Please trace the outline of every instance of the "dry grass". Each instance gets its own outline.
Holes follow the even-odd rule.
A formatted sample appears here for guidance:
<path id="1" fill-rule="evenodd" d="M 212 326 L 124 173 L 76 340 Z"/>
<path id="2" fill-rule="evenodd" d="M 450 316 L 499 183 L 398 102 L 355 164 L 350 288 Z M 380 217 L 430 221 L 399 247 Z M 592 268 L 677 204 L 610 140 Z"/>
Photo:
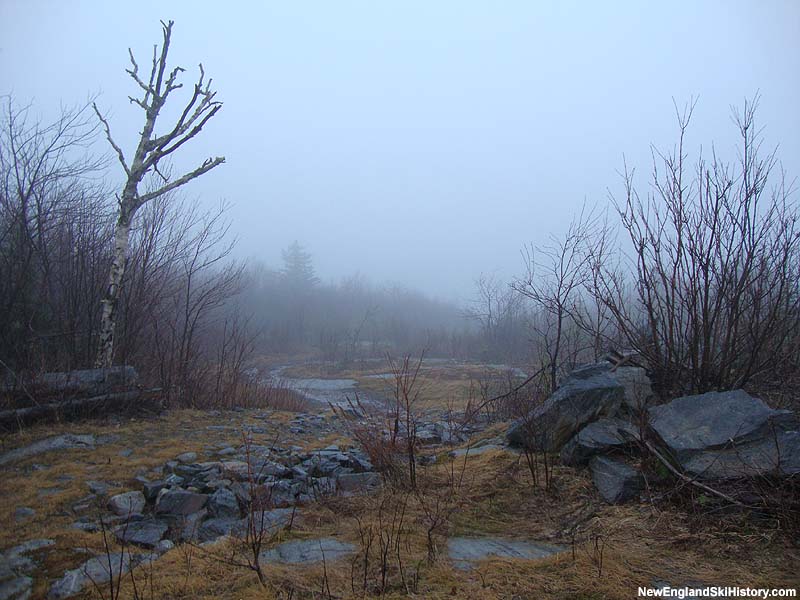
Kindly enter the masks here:
<path id="1" fill-rule="evenodd" d="M 702 520 L 678 510 L 637 503 L 615 507 L 601 503 L 585 471 L 556 466 L 552 494 L 533 489 L 529 472 L 516 454 L 502 450 L 450 461 L 443 449 L 436 465 L 419 470 L 421 496 L 408 495 L 400 555 L 409 579 L 418 578 L 413 596 L 423 598 L 634 598 L 637 585 L 649 585 L 657 578 L 675 584 L 698 581 L 708 584 L 783 587 L 799 585 L 800 559 L 797 548 L 780 531 L 760 529 L 742 514 Z M 352 443 L 343 433 L 334 432 L 323 438 L 284 435 L 294 414 L 277 412 L 264 419 L 255 411 L 223 413 L 217 418 L 205 412 L 182 410 L 154 419 L 55 425 L 29 430 L 3 439 L 6 450 L 58 432 L 116 434 L 118 440 L 93 450 L 44 454 L 4 468 L 0 480 L 0 547 L 5 548 L 30 538 L 53 537 L 57 547 L 40 553 L 44 574 L 36 580 L 33 598 L 44 598 L 50 581 L 88 558 L 81 550 L 102 551 L 102 536 L 70 528 L 77 517 L 70 508 L 88 493 L 87 480 L 113 483 L 111 493 L 134 488 L 134 475 L 154 476 L 156 468 L 183 451 L 196 451 L 202 461 L 224 444 L 238 446 L 243 424 L 265 427 L 266 433 L 255 436 L 271 442 L 277 434 L 282 445 L 297 444 L 309 449 Z M 182 544 L 152 565 L 153 598 L 247 599 L 252 598 L 325 598 L 323 566 L 266 566 L 267 588 L 262 588 L 254 574 L 219 561 L 225 542 L 212 551 Z M 406 497 L 403 492 L 386 488 L 374 495 L 329 499 L 302 508 L 300 519 L 284 539 L 332 536 L 359 546 L 359 526 L 381 529 L 380 504 Z M 557 543 L 568 547 L 566 552 L 541 561 L 487 560 L 468 573 L 452 569 L 444 555 L 445 535 L 479 535 L 484 534 Z M 430 565 L 427 561 L 426 515 L 421 506 L 447 487 L 448 474 L 463 468 L 464 472 L 453 515 L 435 538 L 440 557 Z M 457 393 L 470 379 L 463 373 L 453 375 L 446 372 L 425 372 L 431 406 Z M 327 566 L 327 584 L 334 598 L 362 597 L 361 587 L 353 585 L 350 560 Z M 395 567 L 385 598 L 409 597 Z M 22 526 L 13 521 L 17 506 L 30 506 L 38 513 Z M 126 582 L 122 597 L 132 598 L 132 587 Z M 483 433 L 487 438 L 502 432 L 499 426 Z M 53 487 L 60 491 L 43 497 L 39 491 Z M 119 456 L 122 449 L 134 449 L 130 457 Z M 31 468 L 38 463 L 50 466 L 42 471 Z M 230 427 L 224 430 L 208 429 L 209 425 Z"/>

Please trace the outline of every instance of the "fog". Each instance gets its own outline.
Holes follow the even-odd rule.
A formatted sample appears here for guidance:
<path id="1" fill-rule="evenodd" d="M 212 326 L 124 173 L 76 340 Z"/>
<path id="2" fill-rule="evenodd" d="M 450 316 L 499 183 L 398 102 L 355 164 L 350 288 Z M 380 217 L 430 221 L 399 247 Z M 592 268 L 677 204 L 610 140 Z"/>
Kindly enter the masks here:
<path id="1" fill-rule="evenodd" d="M 798 174 L 800 142 L 800 6 L 795 2 L 568 3 L 366 2 L 269 3 L 145 2 L 130 3 L 10 1 L 0 3 L 0 90 L 47 117 L 94 94 L 123 147 L 131 149 L 141 125 L 141 110 L 126 99 L 137 91 L 126 73 L 129 45 L 146 69 L 153 43 L 160 42 L 159 18 L 176 20 L 170 63 L 184 65 L 187 86 L 201 60 L 225 105 L 220 113 L 175 159 L 175 171 L 183 171 L 207 156 L 225 155 L 227 163 L 183 189 L 185 194 L 209 207 L 227 199 L 239 255 L 279 266 L 282 250 L 296 239 L 312 254 L 318 276 L 325 282 L 360 273 L 377 282 L 398 282 L 438 298 L 462 303 L 474 296 L 474 281 L 482 272 L 507 280 L 522 271 L 521 247 L 563 232 L 581 204 L 605 204 L 610 190 L 619 191 L 623 158 L 645 174 L 651 166 L 650 144 L 671 149 L 677 133 L 674 105 L 699 97 L 687 143 L 692 151 L 714 141 L 717 153 L 734 159 L 735 129 L 731 127 L 730 108 L 760 92 L 759 124 L 764 126 L 765 146 L 780 144 L 779 155 L 790 176 Z M 116 163 L 108 177 L 122 177 Z"/>

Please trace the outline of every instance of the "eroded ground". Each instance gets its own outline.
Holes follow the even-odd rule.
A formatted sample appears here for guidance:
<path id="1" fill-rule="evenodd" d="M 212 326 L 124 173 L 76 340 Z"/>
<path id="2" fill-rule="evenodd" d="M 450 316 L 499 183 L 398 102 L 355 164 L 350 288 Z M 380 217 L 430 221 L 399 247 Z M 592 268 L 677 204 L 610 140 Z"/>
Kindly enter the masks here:
<path id="1" fill-rule="evenodd" d="M 387 485 L 375 493 L 322 499 L 302 506 L 291 529 L 268 541 L 271 548 L 285 541 L 329 538 L 352 546 L 356 552 L 334 560 L 303 565 L 265 564 L 263 585 L 253 571 L 241 565 L 241 543 L 226 539 L 213 545 L 181 544 L 153 562 L 134 570 L 136 590 L 129 576 L 123 578 L 120 598 L 347 598 L 382 593 L 387 597 L 462 598 L 636 598 L 636 588 L 654 583 L 794 587 L 799 584 L 800 555 L 786 534 L 769 523 L 756 522 L 743 513 L 700 518 L 675 508 L 644 503 L 608 507 L 599 499 L 586 471 L 556 466 L 550 493 L 534 486 L 524 460 L 516 452 L 500 447 L 477 453 L 474 447 L 502 441 L 503 424 L 491 425 L 472 437 L 467 456 L 449 457 L 450 446 L 433 446 L 424 451 L 437 457 L 436 464 L 418 468 L 418 493 Z M 96 554 L 105 555 L 104 533 L 78 530 L 73 524 L 108 514 L 104 499 L 118 492 L 142 488 L 136 477 L 159 478 L 164 463 L 185 452 L 197 452 L 198 461 L 218 460 L 220 449 L 242 446 L 242 434 L 247 430 L 255 443 L 294 446 L 307 450 L 354 444 L 345 422 L 320 405 L 324 419 L 297 419 L 297 414 L 264 410 L 212 412 L 176 410 L 154 418 L 40 426 L 4 438 L 3 453 L 61 433 L 91 434 L 100 441 L 93 449 L 80 448 L 40 454 L 1 465 L 0 549 L 7 549 L 28 540 L 51 539 L 56 543 L 30 553 L 34 563 L 32 598 L 45 598 L 52 582 Z M 490 559 L 473 563 L 471 569 L 456 568 L 447 555 L 447 538 L 483 536 L 558 546 L 565 551 L 540 559 Z M 422 373 L 418 410 L 431 414 L 464 408 L 478 365 L 435 365 Z M 286 376 L 351 378 L 375 394 L 387 393 L 384 364 L 332 374 L 320 366 L 290 368 Z M 84 592 L 84 597 L 112 597 L 108 584 Z M 92 495 L 92 481 L 109 484 L 103 495 Z"/>

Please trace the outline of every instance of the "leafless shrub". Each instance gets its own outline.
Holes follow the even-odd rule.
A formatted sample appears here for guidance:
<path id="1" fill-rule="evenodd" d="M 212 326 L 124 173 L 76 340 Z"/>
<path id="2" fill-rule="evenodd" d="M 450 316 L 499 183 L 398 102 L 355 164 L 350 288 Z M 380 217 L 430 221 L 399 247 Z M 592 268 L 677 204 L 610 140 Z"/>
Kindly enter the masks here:
<path id="1" fill-rule="evenodd" d="M 353 593 L 383 595 L 397 586 L 408 594 L 415 593 L 418 585 L 418 567 L 412 570 L 404 561 L 403 555 L 410 552 L 410 528 L 407 522 L 407 513 L 411 496 L 410 491 L 391 486 L 387 486 L 382 493 L 374 498 L 376 505 L 369 513 L 369 519 L 356 516 L 359 538 L 359 550 L 351 564 L 351 586 Z"/>
<path id="2" fill-rule="evenodd" d="M 630 261 L 633 277 L 606 268 L 597 282 L 597 297 L 609 309 L 626 342 L 646 359 L 661 393 L 688 393 L 740 388 L 762 375 L 782 376 L 787 367 L 793 367 L 800 320 L 800 260 L 800 234 L 792 186 L 778 166 L 775 150 L 762 153 L 762 136 L 755 120 L 758 96 L 733 115 L 741 140 L 738 164 L 725 163 L 712 149 L 711 157 L 700 156 L 692 169 L 684 144 L 695 103 L 678 112 L 679 142 L 672 152 L 653 151 L 652 191 L 642 198 L 634 183 L 634 170 L 624 168 L 624 198 L 613 199 L 633 253 Z"/>

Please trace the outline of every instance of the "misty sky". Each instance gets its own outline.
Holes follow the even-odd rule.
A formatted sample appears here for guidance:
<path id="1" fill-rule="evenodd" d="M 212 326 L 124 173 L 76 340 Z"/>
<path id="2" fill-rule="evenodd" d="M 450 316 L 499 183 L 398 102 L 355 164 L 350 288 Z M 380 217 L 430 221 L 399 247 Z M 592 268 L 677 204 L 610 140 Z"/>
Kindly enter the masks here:
<path id="1" fill-rule="evenodd" d="M 55 115 L 60 102 L 72 106 L 99 92 L 98 105 L 110 115 L 113 132 L 130 156 L 143 117 L 126 99 L 138 91 L 125 73 L 129 45 L 146 69 L 153 44 L 161 38 L 159 19 L 175 19 L 171 62 L 188 68 L 183 81 L 191 84 L 199 61 L 213 78 L 225 108 L 174 162 L 175 171 L 187 169 L 206 156 L 225 155 L 227 163 L 183 189 L 206 205 L 228 199 L 241 253 L 277 266 L 281 249 L 296 238 L 312 252 L 323 280 L 361 272 L 376 281 L 399 281 L 444 299 L 467 300 L 481 271 L 506 278 L 522 272 L 521 247 L 561 232 L 582 203 L 606 203 L 608 189 L 618 190 L 622 157 L 645 173 L 650 165 L 649 143 L 669 148 L 676 138 L 673 98 L 680 104 L 700 96 L 688 142 L 693 150 L 714 140 L 719 154 L 731 158 L 735 139 L 729 107 L 761 91 L 760 119 L 768 146 L 780 144 L 779 154 L 790 177 L 800 176 L 800 2 L 544 2 L 152 2 L 119 2 L 0 0 L 0 95 L 12 92 L 19 103 L 32 101 L 44 117 Z"/>

